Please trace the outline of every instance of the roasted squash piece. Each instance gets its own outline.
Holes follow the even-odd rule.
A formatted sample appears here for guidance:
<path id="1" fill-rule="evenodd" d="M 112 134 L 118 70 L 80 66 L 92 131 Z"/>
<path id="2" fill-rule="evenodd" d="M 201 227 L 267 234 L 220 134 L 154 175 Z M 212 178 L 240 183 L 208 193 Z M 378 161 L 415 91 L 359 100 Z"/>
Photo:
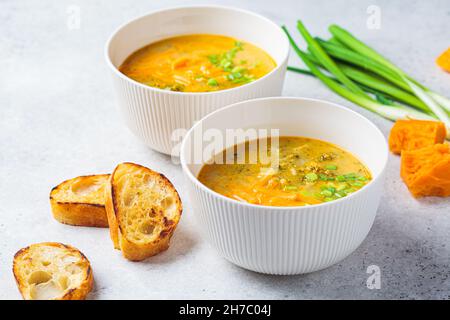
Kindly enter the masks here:
<path id="1" fill-rule="evenodd" d="M 444 123 L 436 121 L 412 120 L 398 120 L 392 128 L 389 137 L 389 146 L 392 153 L 400 154 L 402 150 L 413 150 L 444 142 L 446 135 L 446 128 Z"/>
<path id="2" fill-rule="evenodd" d="M 439 66 L 444 70 L 448 72 L 450 72 L 450 48 L 449 48 L 439 56 L 436 61 L 437 65 Z"/>
<path id="3" fill-rule="evenodd" d="M 438 196 L 443 197 L 450 196 L 450 146 L 447 144 L 438 144 L 423 148 L 417 150 L 403 151 L 401 155 L 401 175 L 411 193 L 416 197 L 431 196 Z"/>

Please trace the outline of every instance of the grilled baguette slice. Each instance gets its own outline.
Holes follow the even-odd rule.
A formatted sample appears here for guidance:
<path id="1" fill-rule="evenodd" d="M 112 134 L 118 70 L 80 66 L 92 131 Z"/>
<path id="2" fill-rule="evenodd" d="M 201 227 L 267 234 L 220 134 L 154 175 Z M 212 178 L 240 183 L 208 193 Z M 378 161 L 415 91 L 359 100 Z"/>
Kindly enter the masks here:
<path id="1" fill-rule="evenodd" d="M 140 261 L 167 249 L 172 235 L 182 214 L 182 205 L 181 200 L 176 190 L 169 180 L 163 175 L 145 167 L 131 163 L 122 163 L 117 166 L 112 174 L 105 193 L 106 205 L 111 237 L 115 248 L 121 250 L 124 257 L 133 261 Z"/>
<path id="2" fill-rule="evenodd" d="M 50 196 L 50 202 L 54 218 L 61 223 L 78 226 L 95 227 L 108 227 L 108 221 L 105 206 L 105 188 L 109 179 L 110 174 L 103 174 L 101 175 L 96 175 L 82 176 L 67 180 L 52 189 Z"/>
<path id="3" fill-rule="evenodd" d="M 13 264 L 13 272 L 20 292 L 25 300 L 83 300 L 92 289 L 93 285 L 93 276 L 89 261 L 79 250 L 73 247 L 59 243 L 50 242 L 34 244 L 20 250 L 15 254 Z"/>

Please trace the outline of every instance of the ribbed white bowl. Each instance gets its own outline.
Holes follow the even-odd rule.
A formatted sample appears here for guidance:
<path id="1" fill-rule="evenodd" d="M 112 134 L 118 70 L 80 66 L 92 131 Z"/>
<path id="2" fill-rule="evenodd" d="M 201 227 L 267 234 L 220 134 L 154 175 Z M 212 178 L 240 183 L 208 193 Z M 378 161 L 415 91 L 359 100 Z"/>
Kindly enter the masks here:
<path id="1" fill-rule="evenodd" d="M 374 220 L 381 196 L 384 172 L 388 154 L 387 144 L 383 135 L 369 120 L 354 112 L 338 105 L 318 100 L 295 98 L 267 98 L 242 102 L 221 109 L 205 117 L 188 132 L 181 147 L 180 159 L 189 187 L 188 193 L 194 206 L 193 210 L 207 238 L 224 258 L 244 268 L 259 272 L 274 274 L 295 274 L 311 272 L 325 268 L 345 258 L 359 246 L 369 232 Z M 212 191 L 199 182 L 196 177 L 203 163 L 195 162 L 190 158 L 196 151 L 203 150 L 210 142 L 201 143 L 197 130 L 204 132 L 212 127 L 224 133 L 226 129 L 249 128 L 280 128 L 280 135 L 309 137 L 332 142 L 351 152 L 367 165 L 373 176 L 373 180 L 360 190 L 342 199 L 317 205 L 301 207 L 277 207 L 259 206 L 236 201 Z"/>
<path id="2" fill-rule="evenodd" d="M 115 87 L 118 97 L 119 107 L 127 125 L 146 145 L 158 151 L 178 156 L 180 138 L 178 129 L 188 129 L 205 115 L 221 107 L 247 99 L 281 95 L 289 51 L 289 44 L 285 35 L 277 25 L 262 16 L 243 10 L 217 6 L 194 6 L 167 9 L 151 13 L 127 23 L 114 32 L 106 46 L 106 60 L 112 72 Z M 162 39 L 183 34 L 203 34 L 221 34 L 252 43 L 266 51 L 277 62 L 277 67 L 269 74 L 251 83 L 232 89 L 208 93 L 195 93 L 173 92 L 143 85 L 123 75 L 118 68 L 129 55 L 143 46 Z"/>

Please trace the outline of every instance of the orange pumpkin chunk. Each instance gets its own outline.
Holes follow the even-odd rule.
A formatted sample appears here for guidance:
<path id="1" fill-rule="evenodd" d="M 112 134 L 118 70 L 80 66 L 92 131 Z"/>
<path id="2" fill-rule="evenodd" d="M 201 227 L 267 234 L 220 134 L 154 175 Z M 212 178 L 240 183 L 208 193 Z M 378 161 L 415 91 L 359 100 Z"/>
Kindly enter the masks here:
<path id="1" fill-rule="evenodd" d="M 448 72 L 450 72 L 450 48 L 449 48 L 439 56 L 436 61 L 437 65 L 441 67 L 443 69 Z"/>
<path id="2" fill-rule="evenodd" d="M 448 144 L 438 144 L 417 150 L 403 151 L 401 155 L 401 176 L 412 194 L 416 197 L 431 196 L 438 196 L 443 197 L 450 196 L 450 148 Z"/>
<path id="3" fill-rule="evenodd" d="M 444 123 L 436 121 L 412 120 L 397 120 L 391 130 L 389 137 L 389 146 L 392 153 L 400 154 L 402 150 L 413 150 L 444 142 L 446 134 L 446 128 Z"/>

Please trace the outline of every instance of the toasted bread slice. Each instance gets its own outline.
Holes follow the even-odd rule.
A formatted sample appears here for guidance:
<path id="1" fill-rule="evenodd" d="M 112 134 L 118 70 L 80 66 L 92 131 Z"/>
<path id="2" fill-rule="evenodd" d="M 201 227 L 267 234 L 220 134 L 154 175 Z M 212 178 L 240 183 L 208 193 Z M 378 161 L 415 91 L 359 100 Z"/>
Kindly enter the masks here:
<path id="1" fill-rule="evenodd" d="M 82 176 L 67 180 L 52 189 L 50 195 L 50 202 L 54 218 L 60 222 L 66 224 L 78 226 L 97 227 L 108 227 L 108 221 L 105 206 L 105 188 L 110 176 L 109 174 Z"/>
<path id="2" fill-rule="evenodd" d="M 25 300 L 84 300 L 93 287 L 93 276 L 89 261 L 80 251 L 73 247 L 59 243 L 47 242 L 43 243 L 34 244 L 20 250 L 15 254 L 13 264 L 13 272 L 20 292 Z"/>
<path id="3" fill-rule="evenodd" d="M 109 184 L 106 189 L 106 209 L 110 228 L 110 232 L 115 248 L 121 250 L 125 258 L 134 261 L 140 261 L 167 249 L 172 235 L 182 214 L 182 205 L 180 197 L 171 182 L 163 175 L 147 168 L 133 163 L 124 163 L 118 165 L 111 175 Z"/>

